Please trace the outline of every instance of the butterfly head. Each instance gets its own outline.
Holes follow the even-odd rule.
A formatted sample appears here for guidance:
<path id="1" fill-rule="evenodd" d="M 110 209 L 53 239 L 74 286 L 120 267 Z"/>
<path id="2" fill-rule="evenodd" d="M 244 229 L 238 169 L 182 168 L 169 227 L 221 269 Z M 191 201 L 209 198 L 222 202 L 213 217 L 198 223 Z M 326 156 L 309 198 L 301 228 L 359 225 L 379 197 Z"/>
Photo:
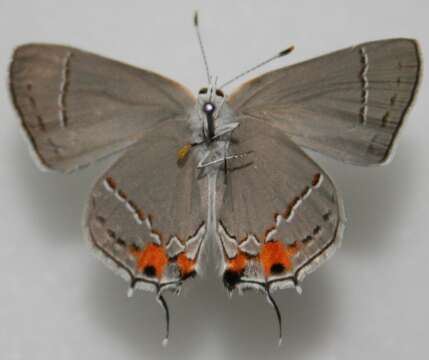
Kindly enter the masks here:
<path id="1" fill-rule="evenodd" d="M 225 96 L 222 90 L 211 87 L 204 87 L 199 90 L 198 95 L 198 103 L 200 104 L 202 112 L 206 114 L 212 114 L 216 112 L 222 105 L 225 99 Z"/>
<path id="2" fill-rule="evenodd" d="M 216 89 L 215 84 L 210 84 L 209 87 L 204 87 L 199 90 L 198 95 L 198 103 L 200 118 L 203 119 L 205 131 L 206 136 L 210 139 L 214 138 L 215 132 L 215 123 L 218 118 L 222 117 L 222 110 L 225 100 L 225 95 L 220 89 Z"/>

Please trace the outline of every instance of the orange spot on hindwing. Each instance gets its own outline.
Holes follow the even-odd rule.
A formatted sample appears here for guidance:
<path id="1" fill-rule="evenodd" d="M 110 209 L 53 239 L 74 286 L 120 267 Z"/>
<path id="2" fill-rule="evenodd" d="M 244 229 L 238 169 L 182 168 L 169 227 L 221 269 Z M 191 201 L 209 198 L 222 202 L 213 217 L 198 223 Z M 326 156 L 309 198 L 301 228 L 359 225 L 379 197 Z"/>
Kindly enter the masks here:
<path id="1" fill-rule="evenodd" d="M 227 268 L 223 275 L 223 282 L 226 288 L 232 291 L 240 281 L 244 273 L 246 267 L 248 263 L 248 257 L 240 251 L 234 258 L 230 259 L 227 263 Z"/>
<path id="2" fill-rule="evenodd" d="M 192 259 L 187 258 L 186 254 L 182 252 L 182 253 L 179 254 L 177 258 L 176 263 L 180 270 L 180 272 L 182 279 L 186 279 L 187 277 L 192 276 L 195 274 L 195 260 L 190 260 Z"/>
<path id="3" fill-rule="evenodd" d="M 228 262 L 228 269 L 232 271 L 239 272 L 240 272 L 244 271 L 248 260 L 246 255 L 240 252 L 239 252 L 236 257 L 235 257 Z"/>
<path id="4" fill-rule="evenodd" d="M 263 267 L 264 273 L 266 277 L 273 275 L 277 275 L 282 273 L 286 270 L 288 271 L 292 270 L 292 258 L 299 250 L 296 245 L 286 245 L 279 241 L 271 241 L 263 244 L 261 248 L 260 255 L 260 260 Z"/>
<path id="5" fill-rule="evenodd" d="M 117 183 L 113 178 L 109 176 L 109 177 L 106 178 L 106 180 L 111 189 L 115 190 L 117 187 Z"/>
<path id="6" fill-rule="evenodd" d="M 168 262 L 168 257 L 166 252 L 164 248 L 158 245 L 151 243 L 146 246 L 143 250 L 137 249 L 130 247 L 129 251 L 130 251 L 133 256 L 136 257 L 137 263 L 137 269 L 144 274 L 149 277 L 156 277 L 160 279 Z"/>

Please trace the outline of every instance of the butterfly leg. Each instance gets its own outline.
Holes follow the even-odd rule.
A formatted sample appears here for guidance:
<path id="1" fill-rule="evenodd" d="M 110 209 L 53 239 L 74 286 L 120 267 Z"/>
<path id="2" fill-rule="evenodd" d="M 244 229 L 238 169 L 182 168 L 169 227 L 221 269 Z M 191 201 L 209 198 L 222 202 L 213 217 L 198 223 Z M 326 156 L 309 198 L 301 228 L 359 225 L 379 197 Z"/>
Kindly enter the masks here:
<path id="1" fill-rule="evenodd" d="M 206 143 L 217 139 L 222 136 L 231 132 L 236 129 L 239 125 L 238 121 L 224 126 L 217 133 L 214 137 L 208 140 L 204 140 L 199 142 L 189 143 L 184 144 L 179 150 L 178 153 L 178 160 L 180 161 L 184 161 L 188 155 L 192 147 Z M 204 128 L 203 130 L 203 136 L 205 139 Z"/>
<path id="2" fill-rule="evenodd" d="M 224 158 L 224 165 L 223 163 L 224 169 L 224 185 L 227 185 L 228 168 L 227 164 L 227 160 L 228 159 Z"/>
<path id="3" fill-rule="evenodd" d="M 208 162 L 204 162 L 206 159 L 206 157 L 205 157 L 198 163 L 197 167 L 199 168 L 203 168 L 221 163 L 222 162 L 226 163 L 227 160 L 242 158 L 253 152 L 251 151 L 247 151 L 247 152 L 236 154 L 234 154 L 222 157 Z"/>
<path id="4" fill-rule="evenodd" d="M 234 122 L 223 126 L 219 129 L 217 129 L 216 134 L 211 140 L 214 140 L 222 136 L 231 132 L 237 128 L 240 124 L 239 122 Z"/>

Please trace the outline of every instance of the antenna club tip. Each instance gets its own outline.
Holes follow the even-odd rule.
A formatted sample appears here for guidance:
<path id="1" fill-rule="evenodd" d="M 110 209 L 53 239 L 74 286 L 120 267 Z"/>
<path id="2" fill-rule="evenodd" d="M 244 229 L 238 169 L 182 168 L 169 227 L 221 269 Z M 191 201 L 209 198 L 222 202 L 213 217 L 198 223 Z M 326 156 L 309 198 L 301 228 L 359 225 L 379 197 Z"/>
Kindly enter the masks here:
<path id="1" fill-rule="evenodd" d="M 199 25 L 198 18 L 198 11 L 195 11 L 194 14 L 193 23 L 194 21 L 194 26 L 198 26 Z"/>
<path id="2" fill-rule="evenodd" d="M 162 345 L 164 348 L 167 347 L 168 343 L 168 338 L 164 338 L 162 341 Z"/>
<path id="3" fill-rule="evenodd" d="M 294 46 L 290 46 L 290 47 L 284 50 L 279 53 L 279 57 L 285 56 L 286 55 L 292 52 L 292 50 L 293 52 L 295 48 Z"/>
<path id="4" fill-rule="evenodd" d="M 278 340 L 278 347 L 281 347 L 283 342 L 283 338 L 281 336 Z"/>

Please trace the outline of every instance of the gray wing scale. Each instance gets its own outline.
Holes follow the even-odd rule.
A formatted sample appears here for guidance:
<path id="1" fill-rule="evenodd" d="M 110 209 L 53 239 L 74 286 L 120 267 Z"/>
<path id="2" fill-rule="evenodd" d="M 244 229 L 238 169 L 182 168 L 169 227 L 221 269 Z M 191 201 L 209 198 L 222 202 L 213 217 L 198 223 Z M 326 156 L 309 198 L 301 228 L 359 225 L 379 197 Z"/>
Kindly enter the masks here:
<path id="1" fill-rule="evenodd" d="M 345 219 L 341 199 L 338 195 L 333 183 L 326 173 L 283 133 L 268 124 L 249 118 L 243 121 L 238 129 L 234 131 L 230 153 L 251 153 L 242 159 L 230 161 L 219 219 L 220 241 L 225 242 L 226 236 L 237 243 L 236 251 L 230 251 L 229 260 L 241 252 L 247 253 L 249 263 L 254 262 L 256 266 L 268 267 L 268 263 L 274 259 L 282 259 L 286 262 L 285 271 L 280 274 L 272 274 L 268 271 L 259 274 L 265 281 L 280 284 L 286 279 L 293 279 L 299 281 L 308 273 L 314 270 L 339 246 Z M 278 242 L 282 243 L 281 248 L 290 253 L 289 264 L 280 251 L 274 252 Z M 220 189 L 225 181 L 222 177 L 219 181 Z M 267 255 L 270 251 L 274 251 L 271 255 Z"/>
<path id="2" fill-rule="evenodd" d="M 205 217 L 207 205 L 202 204 L 202 198 L 196 172 L 196 164 L 192 156 L 183 164 L 177 164 L 177 152 L 185 135 L 178 133 L 174 126 L 164 126 L 149 133 L 144 141 L 132 147 L 98 180 L 91 194 L 89 208 L 87 212 L 87 230 L 91 242 L 107 261 L 113 261 L 121 272 L 134 280 L 164 283 L 174 279 L 172 271 L 197 271 L 199 251 L 205 232 Z M 160 270 L 158 274 L 145 274 L 143 265 L 139 267 L 139 261 L 153 262 L 152 266 L 158 270 L 158 264 Z M 177 259 L 182 254 L 188 259 L 190 268 L 181 269 Z"/>
<path id="3" fill-rule="evenodd" d="M 267 73 L 246 83 L 230 96 L 230 105 L 243 117 L 251 117 L 268 123 L 287 133 L 297 144 L 320 152 L 346 162 L 358 165 L 370 165 L 384 163 L 391 154 L 396 137 L 414 97 L 419 82 L 421 62 L 417 43 L 413 40 L 405 39 L 392 39 L 366 43 L 342 50 L 314 59 Z"/>
<path id="4" fill-rule="evenodd" d="M 21 117 L 22 123 L 42 164 L 49 168 L 62 171 L 70 171 L 92 162 L 97 159 L 127 147 L 143 137 L 147 130 L 165 121 L 175 121 L 184 116 L 194 103 L 192 95 L 177 83 L 162 76 L 73 48 L 54 45 L 29 44 L 16 48 L 10 68 L 10 86 L 15 105 Z"/>

